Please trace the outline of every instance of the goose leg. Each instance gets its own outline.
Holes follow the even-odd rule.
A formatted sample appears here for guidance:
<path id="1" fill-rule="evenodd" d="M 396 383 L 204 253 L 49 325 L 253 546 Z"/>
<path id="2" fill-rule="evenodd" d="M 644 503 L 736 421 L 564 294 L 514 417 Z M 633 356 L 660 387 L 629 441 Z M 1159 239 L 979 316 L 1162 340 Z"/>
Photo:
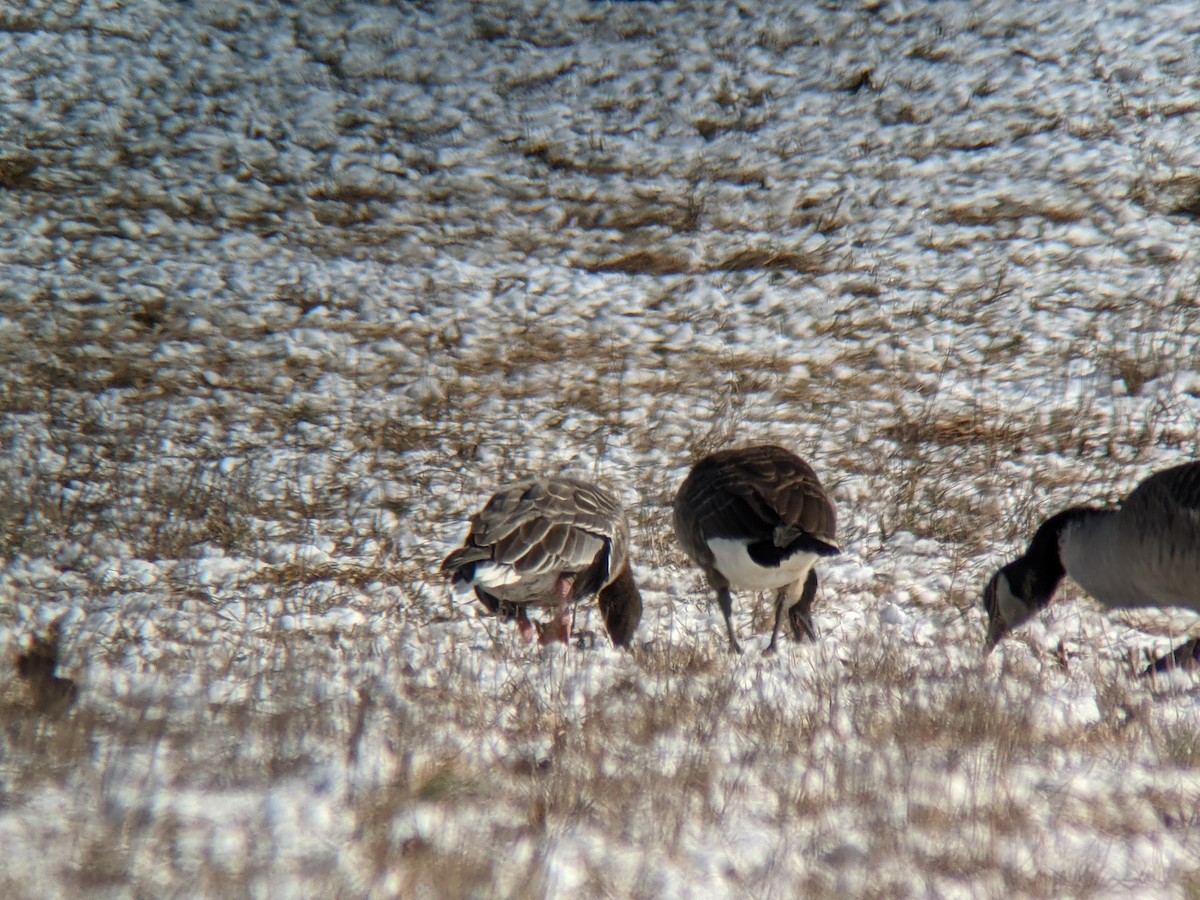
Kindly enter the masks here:
<path id="1" fill-rule="evenodd" d="M 773 631 L 769 642 L 763 653 L 764 657 L 775 653 L 778 636 L 781 630 L 782 624 L 790 593 L 790 585 L 779 589 L 776 599 Z"/>
<path id="2" fill-rule="evenodd" d="M 790 607 L 789 618 L 794 638 L 798 641 L 802 641 L 806 639 L 817 640 L 817 633 L 811 619 L 811 607 L 814 600 L 818 585 L 818 579 L 815 569 L 810 569 L 797 602 Z"/>
<path id="3" fill-rule="evenodd" d="M 1200 637 L 1186 642 L 1180 646 L 1149 665 L 1141 674 L 1147 676 L 1157 672 L 1164 672 L 1179 669 L 1191 670 L 1195 668 L 1200 661 Z"/>
<path id="4" fill-rule="evenodd" d="M 525 643 L 537 643 L 539 639 L 537 628 L 527 615 L 524 607 L 516 607 L 515 616 L 520 636 Z"/>
<path id="5" fill-rule="evenodd" d="M 732 621 L 732 598 L 728 587 L 719 587 L 717 590 L 719 607 L 724 617 L 730 642 L 731 651 L 739 654 L 743 651 L 737 639 Z"/>
<path id="6" fill-rule="evenodd" d="M 809 639 L 816 640 L 816 632 L 811 620 L 811 606 L 815 596 L 817 585 L 817 577 L 814 569 L 810 569 L 802 587 L 799 581 L 781 588 L 777 595 L 774 627 L 770 641 L 763 655 L 774 653 L 786 610 L 794 638 L 799 642 Z"/>
<path id="7" fill-rule="evenodd" d="M 540 643 L 544 645 L 555 642 L 561 642 L 565 644 L 569 644 L 573 616 L 570 606 L 564 603 L 557 607 L 555 615 L 551 621 L 544 624 L 540 629 Z"/>

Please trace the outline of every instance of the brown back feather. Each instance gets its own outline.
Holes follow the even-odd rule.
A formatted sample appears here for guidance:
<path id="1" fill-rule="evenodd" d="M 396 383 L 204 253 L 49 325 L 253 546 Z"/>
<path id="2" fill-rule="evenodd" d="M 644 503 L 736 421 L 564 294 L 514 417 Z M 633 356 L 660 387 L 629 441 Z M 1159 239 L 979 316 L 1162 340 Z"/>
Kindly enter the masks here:
<path id="1" fill-rule="evenodd" d="M 680 487 L 674 502 L 675 527 L 686 552 L 700 564 L 711 564 L 712 560 L 707 541 L 712 538 L 740 538 L 775 541 L 781 533 L 806 534 L 836 547 L 836 510 L 811 466 L 802 459 L 784 448 L 772 444 L 718 451 L 698 462 Z"/>

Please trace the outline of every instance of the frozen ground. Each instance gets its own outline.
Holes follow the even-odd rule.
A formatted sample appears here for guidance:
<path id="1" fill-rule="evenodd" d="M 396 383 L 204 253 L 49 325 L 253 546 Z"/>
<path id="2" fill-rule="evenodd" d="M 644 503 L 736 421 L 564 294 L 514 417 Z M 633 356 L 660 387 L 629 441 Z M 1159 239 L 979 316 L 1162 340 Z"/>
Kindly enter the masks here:
<path id="1" fill-rule="evenodd" d="M 63 2 L 0 4 L 0 653 L 12 660 L 58 619 L 61 675 L 78 682 L 74 707 L 44 712 L 7 661 L 0 676 L 0 895 L 350 896 L 1193 896 L 1200 891 L 1200 693 L 1192 675 L 1137 679 L 1140 661 L 1192 625 L 1188 616 L 1105 617 L 1073 591 L 985 662 L 978 590 L 1044 515 L 1069 502 L 1114 500 L 1149 471 L 1194 456 L 1200 416 L 1200 10 L 1195 3 L 508 3 Z M 636 652 L 530 650 L 472 606 L 453 606 L 434 570 L 499 478 L 532 470 L 598 477 L 628 501 L 647 611 Z M 669 534 L 668 500 L 697 452 L 769 438 L 810 457 L 838 503 L 845 556 L 822 566 L 818 641 L 763 660 L 767 604 L 737 597 L 745 658 L 727 656 L 719 615 Z"/>

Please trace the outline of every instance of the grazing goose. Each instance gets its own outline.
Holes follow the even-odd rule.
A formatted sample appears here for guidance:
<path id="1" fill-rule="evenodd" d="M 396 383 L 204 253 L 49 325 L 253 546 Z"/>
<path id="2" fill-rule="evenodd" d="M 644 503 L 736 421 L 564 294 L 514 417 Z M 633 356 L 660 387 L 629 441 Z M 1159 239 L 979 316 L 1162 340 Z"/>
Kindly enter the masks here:
<path id="1" fill-rule="evenodd" d="M 982 598 L 989 620 L 984 650 L 990 652 L 1007 633 L 1047 606 L 1064 575 L 1068 575 L 1106 608 L 1180 606 L 1200 611 L 1200 460 L 1170 468 L 1147 477 L 1128 495 L 1119 509 L 1073 507 L 1060 512 L 1041 523 L 1023 556 L 999 569 L 986 587 Z"/>
<path id="2" fill-rule="evenodd" d="M 786 609 L 795 639 L 816 638 L 810 612 L 818 581 L 813 565 L 819 557 L 841 553 L 835 539 L 836 510 L 812 468 L 798 456 L 779 446 L 766 445 L 718 451 L 697 463 L 682 484 L 674 500 L 674 528 L 684 551 L 702 570 L 714 590 L 727 627 L 731 650 L 741 652 L 731 617 L 732 607 L 730 588 L 752 590 L 778 589 L 773 632 L 765 653 L 774 652 Z"/>
<path id="3" fill-rule="evenodd" d="M 569 641 L 573 604 L 596 595 L 610 637 L 615 645 L 627 647 L 641 618 L 642 600 L 631 573 L 628 556 L 629 526 L 621 505 L 611 494 L 585 481 L 566 477 L 534 477 L 501 488 L 473 518 L 464 545 L 447 556 L 441 567 L 457 594 L 474 594 L 493 614 L 516 619 L 523 638 L 535 641 L 535 627 L 526 616 L 527 607 L 550 607 L 557 614 L 551 624 L 537 628 L 541 642 Z"/>

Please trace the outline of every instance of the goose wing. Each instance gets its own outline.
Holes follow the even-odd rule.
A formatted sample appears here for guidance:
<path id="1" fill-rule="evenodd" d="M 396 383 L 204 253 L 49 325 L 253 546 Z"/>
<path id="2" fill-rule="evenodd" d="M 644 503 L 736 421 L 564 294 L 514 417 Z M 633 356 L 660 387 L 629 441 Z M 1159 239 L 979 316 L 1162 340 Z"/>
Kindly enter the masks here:
<path id="1" fill-rule="evenodd" d="M 451 553 L 442 564 L 442 572 L 453 572 L 473 563 L 489 562 L 510 568 L 516 578 L 555 573 L 576 573 L 595 565 L 602 554 L 606 555 L 599 587 L 606 583 L 624 560 L 628 541 L 628 527 L 622 508 L 611 495 L 590 483 L 570 478 L 538 478 L 515 483 L 499 490 L 472 519 L 470 531 L 463 547 Z"/>
<path id="2" fill-rule="evenodd" d="M 1139 484 L 1126 499 L 1116 517 L 1115 544 L 1107 556 L 1122 561 L 1126 577 L 1134 586 L 1118 599 L 1121 604 L 1180 606 L 1200 610 L 1200 462 L 1191 462 L 1155 473 Z"/>
<path id="3" fill-rule="evenodd" d="M 1200 461 L 1194 461 L 1160 471 L 1143 480 L 1130 494 L 1123 503 L 1123 509 L 1172 509 L 1200 514 Z"/>
<path id="4" fill-rule="evenodd" d="M 697 464 L 681 488 L 676 503 L 676 520 L 682 534 L 690 534 L 693 547 L 714 538 L 744 539 L 748 541 L 770 541 L 782 545 L 801 535 L 809 535 L 836 548 L 836 510 L 812 468 L 801 459 L 783 448 L 769 445 L 724 451 L 711 455 Z"/>

